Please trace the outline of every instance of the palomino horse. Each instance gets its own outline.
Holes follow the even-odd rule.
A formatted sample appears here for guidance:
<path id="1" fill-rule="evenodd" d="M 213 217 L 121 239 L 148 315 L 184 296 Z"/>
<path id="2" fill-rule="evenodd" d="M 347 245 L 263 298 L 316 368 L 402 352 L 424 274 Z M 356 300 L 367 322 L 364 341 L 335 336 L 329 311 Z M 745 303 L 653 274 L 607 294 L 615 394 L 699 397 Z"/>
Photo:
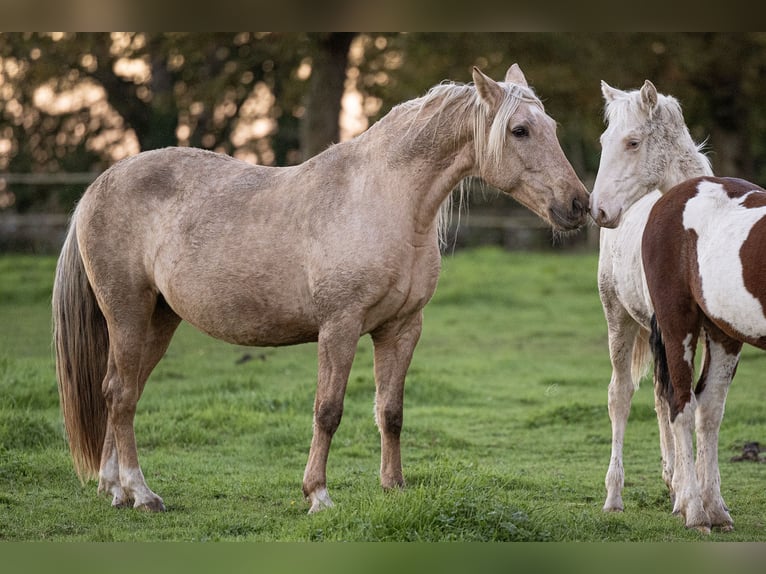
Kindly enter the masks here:
<path id="1" fill-rule="evenodd" d="M 616 89 L 602 82 L 607 128 L 601 136 L 602 151 L 599 168 L 591 197 L 591 215 L 601 225 L 598 276 L 599 291 L 607 324 L 612 374 L 608 392 L 608 406 L 612 427 L 611 457 L 605 480 L 607 493 L 604 511 L 622 511 L 624 478 L 622 451 L 625 432 L 633 395 L 650 360 L 648 343 L 652 305 L 646 289 L 641 262 L 641 238 L 650 209 L 664 191 L 690 177 L 712 174 L 710 163 L 693 141 L 685 124 L 680 105 L 675 98 L 657 93 L 653 84 L 647 80 L 641 89 L 627 92 Z M 663 477 L 670 490 L 672 499 L 673 446 L 666 409 L 655 392 L 663 466 Z"/>
<path id="2" fill-rule="evenodd" d="M 163 500 L 148 488 L 138 463 L 133 415 L 148 377 L 164 353 L 182 318 L 211 336 L 238 344 L 270 347 L 318 341 L 318 373 L 312 440 L 302 485 L 312 512 L 332 505 L 326 486 L 326 466 L 331 440 L 340 423 L 347 380 L 360 336 L 370 334 L 374 343 L 375 417 L 381 436 L 380 482 L 385 489 L 403 485 L 400 449 L 404 381 L 422 326 L 422 310 L 435 291 L 440 268 L 441 209 L 454 187 L 468 176 L 477 176 L 518 200 L 559 231 L 582 227 L 588 216 L 588 194 L 562 151 L 556 136 L 556 127 L 515 63 L 500 84 L 474 68 L 472 85 L 441 84 L 423 97 L 401 104 L 356 139 L 333 146 L 300 165 L 280 168 L 254 166 L 223 155 L 194 149 L 172 148 L 144 152 L 111 166 L 88 188 L 74 213 L 57 268 L 53 297 L 54 334 L 60 399 L 74 465 L 81 479 L 98 474 L 100 491 L 112 495 L 112 505 L 163 510 Z"/>
<path id="3" fill-rule="evenodd" d="M 673 485 L 676 494 L 674 511 L 683 514 L 686 526 L 708 533 L 712 526 L 731 531 L 733 522 L 721 495 L 718 462 L 718 436 L 728 389 L 735 372 L 743 342 L 766 350 L 766 283 L 763 264 L 766 253 L 766 189 L 740 179 L 704 177 L 687 180 L 666 193 L 651 210 L 643 237 L 643 261 L 648 289 L 657 315 L 652 332 L 656 377 L 668 407 L 676 451 Z M 698 385 L 693 390 L 694 358 L 698 337 L 703 329 L 706 336 L 705 359 Z M 697 449 L 696 470 L 693 445 L 696 412 Z"/>

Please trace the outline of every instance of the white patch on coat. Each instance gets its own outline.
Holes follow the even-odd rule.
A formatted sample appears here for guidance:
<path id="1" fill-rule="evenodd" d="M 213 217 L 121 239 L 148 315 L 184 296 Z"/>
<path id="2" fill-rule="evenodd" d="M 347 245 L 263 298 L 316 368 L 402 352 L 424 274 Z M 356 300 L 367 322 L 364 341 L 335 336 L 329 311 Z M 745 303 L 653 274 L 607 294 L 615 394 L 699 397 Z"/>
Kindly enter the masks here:
<path id="1" fill-rule="evenodd" d="M 747 289 L 744 283 L 742 263 L 740 259 L 740 251 L 753 226 L 766 215 L 766 207 L 748 208 L 743 205 L 749 193 L 737 198 L 730 198 L 721 184 L 708 181 L 700 181 L 696 196 L 687 201 L 683 215 L 683 227 L 696 231 L 698 238 L 697 247 L 699 271 L 703 296 L 708 313 L 714 318 L 720 319 L 734 326 L 747 337 L 760 337 L 766 335 L 766 319 L 762 305 Z"/>

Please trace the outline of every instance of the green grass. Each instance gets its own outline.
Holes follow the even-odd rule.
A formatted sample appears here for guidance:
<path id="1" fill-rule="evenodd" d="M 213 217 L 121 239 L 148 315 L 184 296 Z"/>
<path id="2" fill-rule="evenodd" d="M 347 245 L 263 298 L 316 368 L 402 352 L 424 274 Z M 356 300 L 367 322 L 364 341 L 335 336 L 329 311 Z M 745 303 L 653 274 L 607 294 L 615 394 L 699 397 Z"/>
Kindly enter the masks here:
<path id="1" fill-rule="evenodd" d="M 759 379 L 766 354 L 747 348 L 728 400 L 720 447 L 722 490 L 735 521 L 735 532 L 704 537 L 683 527 L 681 519 L 672 515 L 661 473 L 651 384 L 646 382 L 635 396 L 625 444 L 625 513 L 603 514 L 604 477 L 610 454 L 610 428 L 605 395 L 610 375 L 605 325 L 596 287 L 597 256 L 592 253 L 508 253 L 485 247 L 446 257 L 437 294 L 426 308 L 424 331 L 407 379 L 402 447 L 406 489 L 383 493 L 378 484 L 379 438 L 372 416 L 374 390 L 371 342 L 363 337 L 349 381 L 344 416 L 331 448 L 327 482 L 336 507 L 309 517 L 300 486 L 311 437 L 311 414 L 316 376 L 316 345 L 269 349 L 240 348 L 207 338 L 184 323 L 149 382 L 135 419 L 139 453 L 149 485 L 164 498 L 169 512 L 158 514 L 112 509 L 108 500 L 97 495 L 94 481 L 81 486 L 73 472 L 61 425 L 50 341 L 49 304 L 54 258 L 0 256 L 0 540 L 113 541 L 154 540 L 353 541 L 763 541 L 766 508 L 765 465 L 729 462 L 746 441 L 766 442 L 766 389 Z"/>

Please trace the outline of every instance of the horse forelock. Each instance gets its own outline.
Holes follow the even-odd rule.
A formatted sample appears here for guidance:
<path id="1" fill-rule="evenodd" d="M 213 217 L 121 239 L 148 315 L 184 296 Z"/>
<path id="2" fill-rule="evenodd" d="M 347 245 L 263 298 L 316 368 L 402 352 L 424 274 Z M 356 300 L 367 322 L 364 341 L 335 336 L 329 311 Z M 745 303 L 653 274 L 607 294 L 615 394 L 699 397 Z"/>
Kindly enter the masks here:
<path id="1" fill-rule="evenodd" d="M 657 106 L 652 110 L 648 110 L 642 102 L 640 90 L 631 90 L 607 102 L 604 111 L 604 121 L 610 126 L 634 126 L 643 125 L 652 120 L 656 120 L 673 125 L 681 129 L 686 128 L 680 103 L 675 97 L 657 93 Z"/>
<path id="2" fill-rule="evenodd" d="M 502 161 L 508 130 L 508 125 L 522 103 L 536 105 L 544 113 L 544 107 L 541 101 L 530 88 L 514 84 L 499 84 L 504 88 L 505 96 L 498 109 L 491 118 L 491 122 L 484 103 L 476 97 L 477 112 L 475 116 L 474 133 L 475 152 L 477 161 L 480 165 L 488 160 L 498 164 Z"/>

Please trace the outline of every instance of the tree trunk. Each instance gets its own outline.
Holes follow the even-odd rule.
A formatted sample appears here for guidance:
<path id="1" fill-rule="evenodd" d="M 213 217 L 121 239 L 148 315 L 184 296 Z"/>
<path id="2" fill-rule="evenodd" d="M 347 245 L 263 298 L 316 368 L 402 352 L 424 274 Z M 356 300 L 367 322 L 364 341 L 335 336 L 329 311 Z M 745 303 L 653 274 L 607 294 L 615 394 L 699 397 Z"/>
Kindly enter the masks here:
<path id="1" fill-rule="evenodd" d="M 318 39 L 316 55 L 313 59 L 311 76 L 309 82 L 306 108 L 301 127 L 301 149 L 302 159 L 305 160 L 322 151 L 339 139 L 339 121 L 342 97 L 344 92 L 349 48 L 356 33 L 322 33 Z"/>

